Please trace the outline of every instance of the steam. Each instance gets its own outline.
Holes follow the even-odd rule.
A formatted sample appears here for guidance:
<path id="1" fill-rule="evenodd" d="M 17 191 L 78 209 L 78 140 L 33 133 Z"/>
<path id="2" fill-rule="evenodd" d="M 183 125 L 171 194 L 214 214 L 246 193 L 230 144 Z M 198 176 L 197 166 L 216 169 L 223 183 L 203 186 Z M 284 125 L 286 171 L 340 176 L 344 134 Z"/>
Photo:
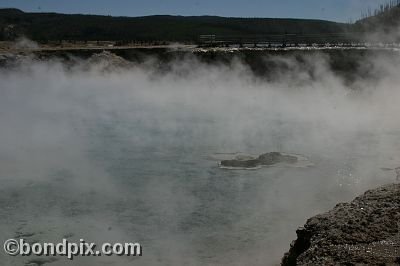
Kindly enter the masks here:
<path id="1" fill-rule="evenodd" d="M 14 43 L 13 48 L 16 49 L 35 49 L 39 48 L 39 45 L 35 42 L 23 36 L 20 36 Z"/>
<path id="2" fill-rule="evenodd" d="M 365 33 L 363 34 L 362 39 L 369 43 L 375 44 L 379 44 L 383 46 L 386 45 L 396 45 L 399 43 L 400 37 L 400 25 L 381 25 L 379 24 L 374 27 Z"/>
<path id="3" fill-rule="evenodd" d="M 400 101 L 398 61 L 379 55 L 364 58 L 375 78 L 373 83 L 361 75 L 350 85 L 330 69 L 329 57 L 322 54 L 304 57 L 301 65 L 291 56 L 276 57 L 276 65 L 285 65 L 285 72 L 277 67 L 273 81 L 254 75 L 249 66 L 237 58 L 228 63 L 205 63 L 192 56 L 170 62 L 167 70 L 161 69 L 157 60 L 150 58 L 142 64 L 133 64 L 107 53 L 84 62 L 79 60 L 71 66 L 56 60 L 42 61 L 26 59 L 16 66 L 0 69 L 0 146 L 1 216 L 9 218 L 2 223 L 2 236 L 7 239 L 19 231 L 36 233 L 31 240 L 55 241 L 71 233 L 71 238 L 102 242 L 140 241 L 144 248 L 144 257 L 135 259 L 140 265 L 261 265 L 277 263 L 294 237 L 296 227 L 304 223 L 307 217 L 328 209 L 338 202 L 348 200 L 368 188 L 395 180 L 395 173 L 381 171 L 382 167 L 393 168 L 400 165 L 398 134 L 400 130 L 398 118 Z M 270 151 L 299 153 L 308 157 L 316 166 L 304 169 L 275 167 L 254 171 L 229 171 L 218 169 L 215 161 L 209 159 L 212 154 L 238 152 L 257 154 Z M 100 262 L 124 266 L 133 259 L 128 257 L 76 258 L 83 265 L 96 265 Z M 28 259 L 6 257 L 5 261 L 17 264 L 16 259 Z M 57 263 L 65 262 L 62 257 Z"/>

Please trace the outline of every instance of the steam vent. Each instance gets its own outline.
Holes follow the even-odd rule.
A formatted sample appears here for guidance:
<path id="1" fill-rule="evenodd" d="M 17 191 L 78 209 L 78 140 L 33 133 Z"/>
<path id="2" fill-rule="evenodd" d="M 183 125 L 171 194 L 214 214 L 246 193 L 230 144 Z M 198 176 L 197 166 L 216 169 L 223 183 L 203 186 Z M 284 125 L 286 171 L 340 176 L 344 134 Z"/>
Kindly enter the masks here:
<path id="1" fill-rule="evenodd" d="M 334 209 L 324 214 L 318 215 L 309 219 L 303 228 L 297 229 L 297 239 L 292 243 L 289 251 L 284 255 L 281 265 L 400 265 L 400 184 L 391 184 L 367 192 L 349 203 L 341 203 L 336 205 Z"/>

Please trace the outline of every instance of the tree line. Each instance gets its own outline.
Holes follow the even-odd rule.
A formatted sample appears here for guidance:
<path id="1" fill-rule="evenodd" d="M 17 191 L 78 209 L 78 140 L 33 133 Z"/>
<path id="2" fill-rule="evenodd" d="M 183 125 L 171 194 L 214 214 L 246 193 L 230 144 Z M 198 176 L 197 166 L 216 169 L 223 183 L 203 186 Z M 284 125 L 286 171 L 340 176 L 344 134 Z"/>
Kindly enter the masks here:
<path id="1" fill-rule="evenodd" d="M 400 7 L 400 0 L 391 0 L 385 4 L 381 4 L 377 9 L 376 7 L 373 11 L 370 7 L 365 11 L 361 12 L 361 20 L 371 17 L 376 16 L 382 15 L 388 12 L 394 8 L 399 7 Z"/>

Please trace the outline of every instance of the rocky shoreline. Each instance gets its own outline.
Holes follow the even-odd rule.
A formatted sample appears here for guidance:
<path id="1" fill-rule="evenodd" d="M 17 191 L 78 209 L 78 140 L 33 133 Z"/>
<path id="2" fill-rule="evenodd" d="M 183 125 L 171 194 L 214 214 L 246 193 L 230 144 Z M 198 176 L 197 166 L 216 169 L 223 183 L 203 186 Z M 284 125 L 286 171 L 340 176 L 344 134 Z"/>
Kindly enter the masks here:
<path id="1" fill-rule="evenodd" d="M 304 227 L 297 229 L 297 239 L 292 243 L 289 251 L 283 256 L 282 265 L 396 265 L 400 265 L 400 184 L 390 184 L 366 192 L 349 203 L 341 203 L 336 205 L 332 211 L 309 218 Z"/>
<path id="2" fill-rule="evenodd" d="M 124 47 L 109 48 L 55 49 L 38 49 L 0 50 L 0 68 L 7 68 L 19 63 L 23 64 L 24 60 L 51 61 L 63 62 L 67 67 L 77 63 L 99 57 L 103 58 L 105 54 L 114 58 L 118 57 L 133 65 L 145 65 L 152 61 L 157 63 L 153 65 L 161 74 L 173 70 L 174 63 L 190 59 L 210 66 L 215 65 L 219 66 L 224 65 L 229 67 L 239 62 L 248 68 L 254 76 L 266 81 L 279 82 L 283 80 L 289 75 L 299 75 L 298 69 L 293 65 L 299 65 L 306 75 L 311 75 L 315 68 L 312 63 L 314 59 L 323 60 L 334 74 L 343 79 L 348 86 L 358 89 L 358 82 L 360 78 L 369 82 L 376 82 L 378 77 L 374 73 L 373 64 L 368 63 L 369 58 L 380 57 L 396 65 L 399 51 L 395 49 L 364 49 L 354 48 L 338 49 L 334 48 L 308 49 L 256 49 L 250 48 L 236 49 L 208 49 L 188 47 L 132 47 L 128 48 Z M 288 64 L 288 60 L 293 63 Z"/>

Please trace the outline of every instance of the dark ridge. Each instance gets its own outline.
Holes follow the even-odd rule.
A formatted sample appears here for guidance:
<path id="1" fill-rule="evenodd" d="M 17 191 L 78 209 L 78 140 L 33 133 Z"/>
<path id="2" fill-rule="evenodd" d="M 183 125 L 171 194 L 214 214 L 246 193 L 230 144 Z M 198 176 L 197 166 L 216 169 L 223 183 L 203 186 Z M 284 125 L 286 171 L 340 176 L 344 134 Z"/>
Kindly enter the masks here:
<path id="1" fill-rule="evenodd" d="M 193 42 L 198 40 L 200 35 L 207 34 L 222 36 L 242 36 L 276 34 L 314 34 L 339 33 L 344 31 L 348 25 L 346 24 L 320 20 L 265 18 L 230 18 L 214 16 L 179 16 L 161 15 L 138 17 L 118 17 L 94 15 L 48 13 L 33 13 L 23 12 L 17 9 L 0 9 L 0 40 L 14 39 L 22 35 L 36 41 L 47 40 L 52 41 L 65 40 L 94 41 L 101 40 L 132 40 L 155 41 L 159 40 L 166 41 Z"/>
<path id="2" fill-rule="evenodd" d="M 14 8 L 0 8 L 0 15 L 20 15 L 24 14 L 24 12 L 18 9 Z"/>

